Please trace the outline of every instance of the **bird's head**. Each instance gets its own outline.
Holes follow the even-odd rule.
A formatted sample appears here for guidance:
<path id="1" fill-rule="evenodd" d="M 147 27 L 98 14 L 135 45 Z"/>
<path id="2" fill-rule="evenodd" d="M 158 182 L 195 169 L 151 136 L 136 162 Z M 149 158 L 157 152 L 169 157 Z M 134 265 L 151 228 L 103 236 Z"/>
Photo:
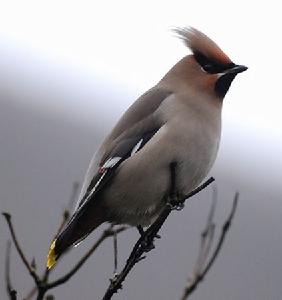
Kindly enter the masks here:
<path id="1" fill-rule="evenodd" d="M 189 84 L 195 84 L 199 88 L 213 93 L 219 98 L 223 99 L 236 75 L 247 70 L 247 67 L 242 65 L 238 65 L 232 62 L 230 58 L 219 48 L 217 44 L 201 32 L 191 27 L 187 28 L 175 29 L 175 31 L 179 37 L 183 40 L 186 46 L 191 50 L 193 54 L 186 57 L 181 61 L 179 65 L 183 73 L 187 72 L 187 76 L 189 76 Z"/>

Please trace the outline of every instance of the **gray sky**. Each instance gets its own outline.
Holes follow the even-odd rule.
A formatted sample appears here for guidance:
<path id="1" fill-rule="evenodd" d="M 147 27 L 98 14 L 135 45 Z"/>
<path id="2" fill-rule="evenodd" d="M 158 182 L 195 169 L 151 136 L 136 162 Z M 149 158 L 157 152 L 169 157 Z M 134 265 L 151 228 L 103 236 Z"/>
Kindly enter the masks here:
<path id="1" fill-rule="evenodd" d="M 73 181 L 82 179 L 93 152 L 123 111 L 143 92 L 157 81 L 187 51 L 177 39 L 173 38 L 169 29 L 176 26 L 192 25 L 210 35 L 235 62 L 249 65 L 249 70 L 236 79 L 227 96 L 224 103 L 222 141 L 217 161 L 211 173 L 215 176 L 219 192 L 217 217 L 219 226 L 230 208 L 234 191 L 240 191 L 241 197 L 235 221 L 219 259 L 192 299 L 280 299 L 282 266 L 281 260 L 282 246 L 281 222 L 282 218 L 282 194 L 280 181 L 282 177 L 282 131 L 279 72 L 282 66 L 275 53 L 281 53 L 280 32 L 281 24 L 278 5 L 275 1 L 257 2 L 255 12 L 251 4 L 241 1 L 227 5 L 222 1 L 189 4 L 185 1 L 174 1 L 170 5 L 157 1 L 138 4 L 129 1 L 109 2 L 88 1 L 77 4 L 62 1 L 45 4 L 36 1 L 10 1 L 0 6 L 0 146 L 0 210 L 10 210 L 23 247 L 30 258 L 36 256 L 39 266 L 43 266 L 50 239 L 57 226 L 59 217 L 70 194 Z M 124 289 L 113 299 L 178 299 L 197 254 L 198 238 L 210 205 L 211 188 L 188 203 L 183 211 L 172 215 L 162 230 L 162 239 L 156 243 L 156 249 L 137 266 L 124 285 Z M 54 291 L 59 299 L 100 299 L 104 292 L 113 268 L 112 257 L 112 242 L 108 241 L 89 261 L 71 281 Z M 28 290 L 32 283 L 13 250 L 12 279 L 20 294 Z M 122 234 L 119 240 L 121 266 L 137 236 L 136 230 Z M 65 271 L 98 235 L 94 234 L 88 241 L 64 258 L 55 274 Z M 0 220 L 0 269 L 3 269 L 5 242 L 9 235 L 3 220 Z M 5 300 L 3 270 L 0 275 L 0 298 Z"/>

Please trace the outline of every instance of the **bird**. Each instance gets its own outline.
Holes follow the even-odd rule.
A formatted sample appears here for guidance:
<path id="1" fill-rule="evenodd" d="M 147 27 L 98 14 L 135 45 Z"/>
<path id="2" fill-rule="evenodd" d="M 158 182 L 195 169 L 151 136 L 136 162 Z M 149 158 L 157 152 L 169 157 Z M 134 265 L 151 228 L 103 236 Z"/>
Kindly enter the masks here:
<path id="1" fill-rule="evenodd" d="M 160 213 L 165 204 L 169 192 L 170 182 L 170 163 L 176 163 L 175 178 L 175 186 L 178 195 L 186 195 L 198 186 L 208 174 L 215 161 L 219 146 L 221 133 L 221 117 L 223 100 L 237 74 L 247 71 L 247 66 L 235 64 L 221 49 L 217 44 L 202 32 L 192 27 L 174 28 L 176 34 L 191 52 L 178 61 L 161 79 L 158 83 L 138 98 L 125 112 L 93 156 L 86 174 L 77 203 L 71 218 L 64 228 L 52 242 L 48 252 L 46 265 L 48 269 L 52 268 L 60 256 L 68 250 L 79 243 L 103 223 L 122 224 L 145 227 L 150 225 Z"/>

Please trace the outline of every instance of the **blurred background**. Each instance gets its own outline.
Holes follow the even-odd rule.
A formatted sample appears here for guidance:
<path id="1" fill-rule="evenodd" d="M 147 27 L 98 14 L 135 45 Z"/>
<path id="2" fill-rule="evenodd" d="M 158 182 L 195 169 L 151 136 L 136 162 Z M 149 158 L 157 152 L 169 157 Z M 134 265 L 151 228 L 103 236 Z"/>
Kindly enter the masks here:
<path id="1" fill-rule="evenodd" d="M 235 192 L 240 191 L 240 202 L 235 220 L 219 258 L 205 280 L 193 295 L 192 299 L 281 299 L 282 254 L 282 191 L 281 187 L 282 173 L 281 63 L 280 54 L 282 50 L 280 4 L 275 0 L 253 2 L 199 1 L 27 1 L 0 1 L 0 211 L 10 211 L 20 241 L 30 260 L 35 256 L 39 270 L 43 270 L 49 242 L 58 226 L 62 212 L 70 196 L 73 182 L 82 180 L 90 159 L 97 147 L 124 111 L 138 96 L 157 82 L 171 66 L 187 53 L 187 49 L 174 37 L 170 28 L 191 25 L 201 30 L 217 42 L 234 62 L 247 65 L 250 69 L 237 77 L 225 99 L 223 115 L 223 132 L 219 154 L 211 175 L 215 177 L 218 190 L 218 205 L 215 218 L 219 229 L 230 209 Z M 211 201 L 212 187 L 190 200 L 183 211 L 173 213 L 161 231 L 162 239 L 156 242 L 156 248 L 134 270 L 124 284 L 124 288 L 113 299 L 155 300 L 178 299 L 184 287 L 186 278 L 191 274 L 198 250 L 199 235 L 204 225 Z M 53 291 L 57 299 L 101 299 L 113 273 L 113 243 L 109 239 L 90 259 L 86 265 L 67 283 Z M 11 275 L 13 284 L 21 300 L 32 287 L 32 281 L 13 250 L 12 254 Z M 70 268 L 97 237 L 98 233 L 63 258 L 53 275 L 54 279 Z M 0 218 L 0 299 L 7 299 L 4 282 L 4 258 L 6 241 L 9 235 L 4 219 Z M 132 229 L 119 236 L 119 267 L 121 268 L 138 236 L 137 231 Z"/>

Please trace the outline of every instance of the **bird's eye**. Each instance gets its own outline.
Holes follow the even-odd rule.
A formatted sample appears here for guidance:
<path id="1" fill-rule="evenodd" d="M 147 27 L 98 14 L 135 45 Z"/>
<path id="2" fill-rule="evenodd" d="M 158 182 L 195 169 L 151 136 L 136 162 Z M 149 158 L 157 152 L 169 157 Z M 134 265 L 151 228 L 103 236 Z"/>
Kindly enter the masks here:
<path id="1" fill-rule="evenodd" d="M 229 67 L 214 60 L 207 58 L 206 56 L 199 52 L 200 53 L 195 53 L 194 56 L 196 60 L 201 67 L 203 71 L 209 74 L 216 74 L 221 72 Z"/>
<path id="2" fill-rule="evenodd" d="M 221 72 L 225 70 L 227 68 L 225 67 L 215 63 L 207 63 L 202 66 L 202 68 L 206 73 L 211 74 L 216 74 Z"/>
<path id="3" fill-rule="evenodd" d="M 215 65 L 210 64 L 206 64 L 202 67 L 203 69 L 203 70 L 209 73 L 212 73 L 213 72 L 215 67 L 213 66 Z"/>

